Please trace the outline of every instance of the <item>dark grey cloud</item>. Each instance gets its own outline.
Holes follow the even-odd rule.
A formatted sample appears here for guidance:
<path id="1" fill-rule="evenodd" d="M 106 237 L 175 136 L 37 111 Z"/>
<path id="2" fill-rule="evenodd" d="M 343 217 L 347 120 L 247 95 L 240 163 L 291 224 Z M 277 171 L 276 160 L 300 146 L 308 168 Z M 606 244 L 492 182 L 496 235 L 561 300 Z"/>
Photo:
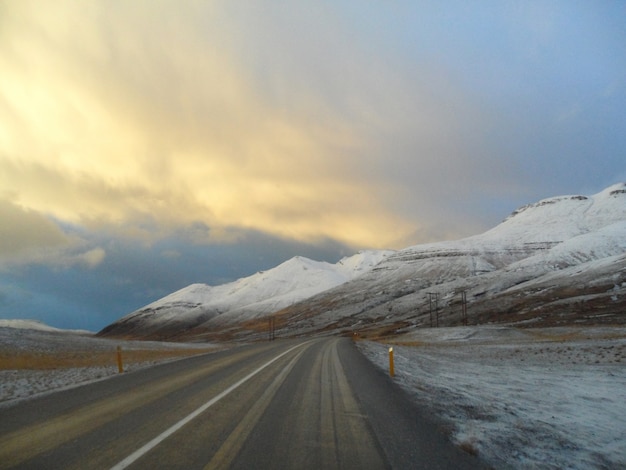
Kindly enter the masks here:
<path id="1" fill-rule="evenodd" d="M 181 227 L 178 231 L 152 243 L 116 237 L 107 237 L 104 232 L 90 233 L 73 227 L 90 246 L 103 246 L 107 255 L 97 266 L 91 267 L 81 264 L 58 266 L 28 263 L 0 272 L 0 318 L 35 318 L 60 328 L 79 328 L 98 330 L 130 312 L 192 283 L 218 285 L 271 268 L 296 255 L 334 262 L 352 253 L 349 248 L 331 240 L 310 244 L 275 237 L 261 232 L 237 230 L 237 241 L 233 243 L 211 244 L 199 243 L 198 231 L 211 231 L 199 222 L 187 228 Z"/>

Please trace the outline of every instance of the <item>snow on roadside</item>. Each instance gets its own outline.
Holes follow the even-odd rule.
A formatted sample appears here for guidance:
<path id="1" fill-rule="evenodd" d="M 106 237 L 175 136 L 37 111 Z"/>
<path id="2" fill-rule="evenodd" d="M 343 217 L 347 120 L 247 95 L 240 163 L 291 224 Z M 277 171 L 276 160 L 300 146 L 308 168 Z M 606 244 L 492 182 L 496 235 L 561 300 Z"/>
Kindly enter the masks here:
<path id="1" fill-rule="evenodd" d="M 8 406 L 16 400 L 28 398 L 38 394 L 65 389 L 102 379 L 118 374 L 115 356 L 117 345 L 121 346 L 123 351 L 136 350 L 157 350 L 196 349 L 208 352 L 222 347 L 211 343 L 171 343 L 148 341 L 122 341 L 99 338 L 89 335 L 82 335 L 72 332 L 48 328 L 35 329 L 10 326 L 0 326 L 0 355 L 9 356 L 22 353 L 48 354 L 77 352 L 82 353 L 111 352 L 111 365 L 106 365 L 38 370 L 18 369 L 0 370 L 0 406 Z M 170 358 L 146 360 L 141 362 L 124 362 L 124 372 L 130 372 L 178 358 Z"/>
<path id="2" fill-rule="evenodd" d="M 532 330 L 518 330 L 500 327 L 469 327 L 420 330 L 395 341 L 415 342 L 415 346 L 394 345 L 396 381 L 407 390 L 418 403 L 427 407 L 452 428 L 452 440 L 475 453 L 495 468 L 550 468 L 555 469 L 626 468 L 626 328 L 567 328 Z M 370 342 L 359 342 L 359 347 L 375 364 L 387 371 L 388 365 L 388 345 Z"/>
<path id="3" fill-rule="evenodd" d="M 85 367 L 65 369 L 45 370 L 0 370 L 0 406 L 18 399 L 28 398 L 45 392 L 61 390 L 111 376 L 119 372 L 116 367 Z"/>

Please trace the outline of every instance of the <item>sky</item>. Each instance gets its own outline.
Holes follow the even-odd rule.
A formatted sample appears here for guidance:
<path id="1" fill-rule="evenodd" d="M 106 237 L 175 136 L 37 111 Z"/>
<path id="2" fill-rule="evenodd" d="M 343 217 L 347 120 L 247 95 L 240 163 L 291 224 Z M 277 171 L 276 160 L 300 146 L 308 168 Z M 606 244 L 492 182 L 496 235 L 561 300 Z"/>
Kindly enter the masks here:
<path id="1" fill-rule="evenodd" d="M 33 318 L 57 327 L 98 330 L 130 312 L 196 281 L 217 286 L 277 265 L 295 255 L 333 262 L 362 249 L 399 249 L 420 243 L 461 238 L 493 228 L 519 206 L 557 195 L 595 193 L 626 178 L 626 8 L 624 1 L 508 1 L 280 0 L 236 1 L 8 0 L 0 3 L 0 318 Z"/>

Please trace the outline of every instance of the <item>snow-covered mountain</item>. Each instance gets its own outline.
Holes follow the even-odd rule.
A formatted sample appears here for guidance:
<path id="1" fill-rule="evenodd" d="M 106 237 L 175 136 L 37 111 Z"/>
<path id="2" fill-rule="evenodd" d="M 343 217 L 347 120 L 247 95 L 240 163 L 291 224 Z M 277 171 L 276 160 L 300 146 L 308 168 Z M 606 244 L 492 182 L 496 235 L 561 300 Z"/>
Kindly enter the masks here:
<path id="1" fill-rule="evenodd" d="M 154 302 L 122 318 L 102 331 L 102 335 L 122 334 L 136 336 L 167 337 L 190 328 L 215 329 L 264 316 L 282 309 L 302 300 L 346 282 L 371 269 L 383 259 L 394 252 L 381 250 L 379 251 L 363 251 L 353 256 L 344 258 L 335 264 L 320 262 L 297 256 L 273 268 L 233 282 L 217 286 L 211 286 L 204 284 L 193 284 Z"/>
<path id="2" fill-rule="evenodd" d="M 469 323 L 502 322 L 534 322 L 545 325 L 567 322 L 625 322 L 626 308 L 626 184 L 620 182 L 593 196 L 572 195 L 550 198 L 519 208 L 500 224 L 485 233 L 459 240 L 417 245 L 395 252 L 366 252 L 332 265 L 297 257 L 271 270 L 222 286 L 192 285 L 131 314 L 103 330 L 103 334 L 124 334 L 155 337 L 159 333 L 205 333 L 239 329 L 239 335 L 254 332 L 260 325 L 249 321 L 274 312 L 280 320 L 281 334 L 303 334 L 325 330 L 389 333 L 408 328 L 435 325 L 458 325 L 465 321 L 462 306 L 463 294 Z"/>
<path id="3" fill-rule="evenodd" d="M 440 325 L 457 325 L 463 323 L 463 291 L 465 295 L 469 323 L 502 322 L 531 322 L 548 325 L 570 322 L 625 322 L 626 316 L 626 184 L 620 183 L 592 196 L 565 196 L 550 198 L 520 208 L 496 227 L 482 234 L 459 240 L 413 246 L 399 251 L 384 260 L 369 273 L 281 312 L 292 323 L 299 323 L 301 331 L 316 330 L 322 325 L 331 323 L 338 329 L 361 331 L 372 330 L 391 332 L 403 328 L 426 326 L 437 323 L 437 313 Z M 332 309 L 327 308 L 332 300 Z"/>

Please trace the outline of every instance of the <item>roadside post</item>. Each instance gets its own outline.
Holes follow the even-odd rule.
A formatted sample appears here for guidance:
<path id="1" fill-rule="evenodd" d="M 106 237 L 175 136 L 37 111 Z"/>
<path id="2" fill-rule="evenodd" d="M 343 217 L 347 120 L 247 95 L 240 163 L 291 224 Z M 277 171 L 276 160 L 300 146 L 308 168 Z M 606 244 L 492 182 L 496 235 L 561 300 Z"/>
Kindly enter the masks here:
<path id="1" fill-rule="evenodd" d="M 119 346 L 117 346 L 117 357 L 118 373 L 122 373 L 124 372 L 122 358 L 122 354 L 121 347 Z"/>
<path id="2" fill-rule="evenodd" d="M 390 347 L 389 350 L 389 371 L 390 377 L 394 377 L 395 376 L 394 365 L 394 358 L 393 347 Z"/>

